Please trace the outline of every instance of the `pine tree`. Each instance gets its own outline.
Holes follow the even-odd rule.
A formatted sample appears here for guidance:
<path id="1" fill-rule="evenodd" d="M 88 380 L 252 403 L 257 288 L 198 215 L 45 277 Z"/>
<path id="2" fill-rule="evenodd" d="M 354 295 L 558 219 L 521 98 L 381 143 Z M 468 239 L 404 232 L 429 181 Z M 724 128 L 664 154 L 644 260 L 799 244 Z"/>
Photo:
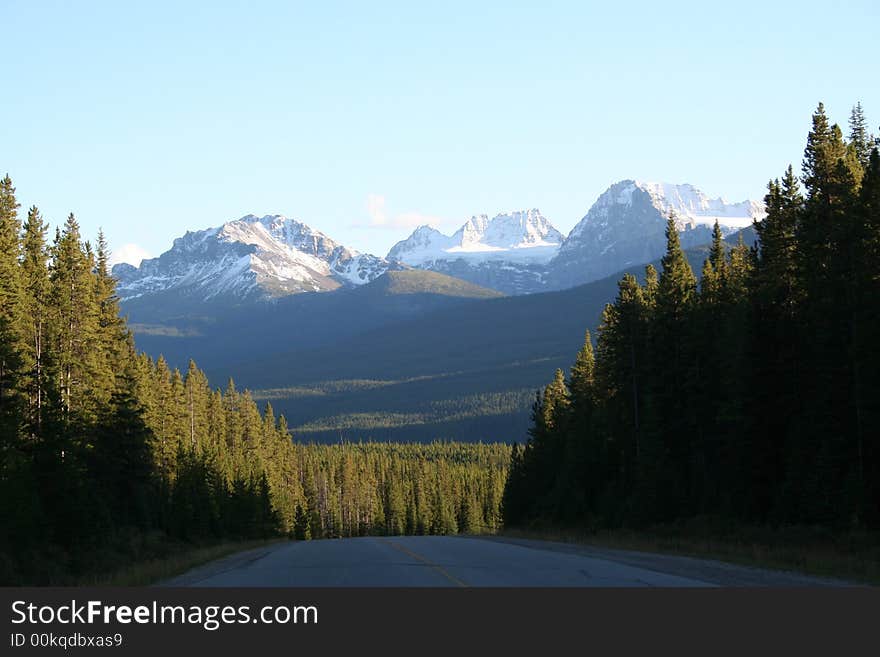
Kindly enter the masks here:
<path id="1" fill-rule="evenodd" d="M 591 336 L 589 330 L 585 334 L 584 344 L 578 354 L 570 375 L 569 389 L 571 393 L 571 401 L 576 413 L 590 412 L 594 403 L 594 374 L 595 362 Z"/>
<path id="2" fill-rule="evenodd" d="M 692 395 L 693 415 L 695 432 L 692 453 L 695 489 L 691 494 L 700 500 L 701 509 L 707 512 L 717 507 L 720 495 L 719 481 L 722 423 L 720 401 L 727 335 L 725 328 L 730 320 L 730 293 L 732 272 L 729 264 L 720 226 L 717 219 L 714 224 L 708 259 L 704 260 L 698 297 L 690 320 L 691 348 L 693 361 L 689 379 L 690 385 L 687 394 Z"/>
<path id="3" fill-rule="evenodd" d="M 562 501 L 561 516 L 570 522 L 577 518 L 582 519 L 595 510 L 597 499 L 604 484 L 604 450 L 594 417 L 597 401 L 594 354 L 590 332 L 587 330 L 583 345 L 572 367 L 568 386 L 571 399 L 571 411 L 567 434 L 568 442 L 561 480 L 561 490 L 557 493 Z"/>
<path id="4" fill-rule="evenodd" d="M 726 251 L 723 242 L 723 237 L 718 220 L 716 219 L 713 226 L 712 241 L 710 249 L 709 258 L 710 263 L 714 271 L 722 278 L 725 262 L 725 255 Z"/>
<path id="5" fill-rule="evenodd" d="M 710 309 L 716 306 L 720 301 L 720 296 L 726 285 L 727 276 L 725 250 L 723 238 L 717 218 L 713 228 L 713 235 L 708 258 L 704 261 L 700 283 L 700 300 L 703 306 Z"/>
<path id="6" fill-rule="evenodd" d="M 558 430 L 563 426 L 567 419 L 567 412 L 570 402 L 568 390 L 566 385 L 564 373 L 561 369 L 556 369 L 553 381 L 546 387 L 544 393 L 543 418 L 543 422 L 545 426 L 552 430 Z"/>
<path id="7" fill-rule="evenodd" d="M 855 155 L 863 170 L 867 168 L 869 163 L 870 155 L 874 140 L 873 136 L 869 134 L 867 122 L 860 101 L 852 109 L 849 121 L 849 145 L 853 150 Z"/>
<path id="8" fill-rule="evenodd" d="M 682 250 L 674 217 L 670 217 L 667 222 L 666 233 L 667 244 L 666 251 L 661 261 L 662 271 L 659 281 L 657 293 L 657 310 L 659 319 L 666 322 L 679 323 L 684 319 L 694 300 L 696 289 L 696 279 Z"/>
<path id="9" fill-rule="evenodd" d="M 608 471 L 616 474 L 616 485 L 629 490 L 635 485 L 645 438 L 645 411 L 648 398 L 647 384 L 649 343 L 648 326 L 652 315 L 659 283 L 654 275 L 656 271 L 647 270 L 652 300 L 645 299 L 646 290 L 640 287 L 634 276 L 626 273 L 618 285 L 618 295 L 614 303 L 605 307 L 599 329 L 596 375 L 600 388 L 606 392 L 605 411 L 602 415 L 603 429 L 609 434 L 608 453 Z"/>
<path id="10" fill-rule="evenodd" d="M 848 442 L 855 415 L 852 410 L 853 388 L 853 371 L 851 359 L 839 355 L 852 353 L 852 328 L 857 292 L 854 286 L 855 248 L 860 230 L 854 213 L 859 165 L 846 157 L 847 149 L 838 126 L 829 126 L 821 106 L 814 116 L 803 165 L 806 198 L 796 226 L 796 255 L 803 294 L 799 323 L 801 341 L 798 352 L 809 362 L 809 371 L 799 378 L 799 393 L 808 399 L 796 430 L 798 441 L 787 455 L 789 478 L 792 483 L 785 504 L 790 514 L 822 523 L 842 513 L 842 507 L 852 504 L 851 484 L 841 485 L 836 463 L 847 460 L 852 447 Z"/>
<path id="11" fill-rule="evenodd" d="M 682 250 L 674 218 L 670 216 L 666 227 L 667 247 L 661 262 L 662 268 L 658 286 L 652 346 L 652 353 L 663 356 L 654 369 L 652 394 L 655 400 L 659 432 L 664 448 L 666 462 L 662 466 L 663 478 L 651 485 L 660 496 L 660 514 L 676 513 L 691 507 L 694 482 L 694 465 L 692 457 L 693 436 L 696 425 L 695 410 L 686 401 L 699 384 L 693 367 L 696 362 L 691 347 L 694 338 L 689 332 L 690 322 L 696 299 L 696 279 Z"/>
<path id="12" fill-rule="evenodd" d="M 27 384 L 29 432 L 36 437 L 41 435 L 46 405 L 48 401 L 47 378 L 49 355 L 49 337 L 48 298 L 50 285 L 48 271 L 48 250 L 46 239 L 47 228 L 36 206 L 29 209 L 22 241 L 23 256 L 21 268 L 24 291 L 24 314 L 27 326 L 24 352 L 27 369 Z"/>
<path id="13" fill-rule="evenodd" d="M 861 222 L 864 228 L 858 252 L 858 275 L 860 297 L 857 302 L 861 311 L 854 325 L 854 400 L 856 415 L 856 435 L 859 476 L 862 482 L 861 516 L 868 526 L 880 527 L 880 380 L 871 374 L 880 371 L 880 352 L 876 344 L 876 336 L 880 334 L 880 276 L 876 265 L 880 262 L 880 153 L 876 147 L 871 152 L 862 182 L 859 199 Z"/>
<path id="14" fill-rule="evenodd" d="M 311 540 L 311 530 L 308 513 L 301 504 L 297 504 L 296 507 L 294 527 L 294 537 L 298 540 Z"/>
<path id="15" fill-rule="evenodd" d="M 767 303 L 792 311 L 793 305 L 798 301 L 796 244 L 799 216 L 803 209 L 804 200 L 800 193 L 798 182 L 790 165 L 781 182 L 772 180 L 768 187 L 768 194 L 764 197 L 767 214 L 763 220 L 754 224 L 758 236 L 759 252 L 759 294 L 765 297 Z"/>
<path id="16" fill-rule="evenodd" d="M 22 414 L 23 400 L 21 388 L 23 323 L 22 306 L 22 282 L 19 264 L 20 254 L 20 224 L 17 213 L 19 207 L 11 180 L 8 175 L 0 181 L 0 451 L 4 452 L 16 443 Z"/>
<path id="17" fill-rule="evenodd" d="M 111 274 L 109 264 L 110 251 L 102 231 L 99 230 L 95 258 L 93 294 L 94 298 L 93 305 L 96 323 L 95 366 L 91 388 L 93 394 L 103 405 L 117 390 L 116 373 L 121 372 L 131 357 L 133 349 L 124 321 L 120 315 L 119 300 L 116 294 L 116 282 Z"/>
<path id="18" fill-rule="evenodd" d="M 658 288 L 659 286 L 659 275 L 654 265 L 648 264 L 645 269 L 645 285 L 642 291 L 645 304 L 649 311 L 655 307 Z"/>
<path id="19" fill-rule="evenodd" d="M 828 181 L 832 178 L 837 160 L 844 156 L 845 149 L 842 139 L 842 135 L 838 127 L 830 125 L 822 103 L 820 102 L 812 117 L 812 127 L 807 139 L 802 166 L 803 174 L 803 181 L 810 197 L 818 196 L 824 192 Z"/>
<path id="20" fill-rule="evenodd" d="M 194 361 L 190 359 L 184 382 L 185 392 L 187 434 L 186 441 L 190 449 L 195 449 L 203 444 L 208 438 L 208 409 L 210 392 L 206 376 L 199 370 Z"/>
<path id="21" fill-rule="evenodd" d="M 85 389 L 96 367 L 95 360 L 98 352 L 94 348 L 98 329 L 91 271 L 92 266 L 81 242 L 79 227 L 74 215 L 70 214 L 62 232 L 53 247 L 51 278 L 51 305 L 53 312 L 53 324 L 56 386 L 61 396 L 61 406 L 65 421 L 86 420 L 94 410 L 85 395 Z"/>
<path id="22" fill-rule="evenodd" d="M 523 453 L 518 443 L 512 443 L 509 467 L 501 503 L 502 520 L 505 526 L 522 526 L 526 520 L 526 492 L 524 488 L 524 479 L 525 475 L 523 463 Z"/>

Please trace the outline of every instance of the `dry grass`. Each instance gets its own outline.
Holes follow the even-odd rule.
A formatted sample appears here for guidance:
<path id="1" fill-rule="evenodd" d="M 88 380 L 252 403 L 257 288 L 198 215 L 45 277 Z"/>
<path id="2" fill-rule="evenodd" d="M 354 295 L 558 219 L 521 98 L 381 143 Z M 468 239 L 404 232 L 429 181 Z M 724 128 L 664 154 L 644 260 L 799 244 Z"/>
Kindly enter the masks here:
<path id="1" fill-rule="evenodd" d="M 877 533 L 857 532 L 834 534 L 822 529 L 799 527 L 776 529 L 752 527 L 727 528 L 724 532 L 715 532 L 698 523 L 686 523 L 641 530 L 601 530 L 594 532 L 563 529 L 520 530 L 508 529 L 501 533 L 508 536 L 575 543 L 602 547 L 713 559 L 743 565 L 770 569 L 792 571 L 816 576 L 837 578 L 855 582 L 880 585 L 880 537 Z"/>
<path id="2" fill-rule="evenodd" d="M 79 579 L 76 585 L 87 586 L 144 586 L 157 583 L 183 573 L 195 567 L 234 553 L 268 545 L 285 539 L 269 540 L 236 541 L 186 549 L 161 557 L 138 561 L 107 574 L 85 576 Z"/>

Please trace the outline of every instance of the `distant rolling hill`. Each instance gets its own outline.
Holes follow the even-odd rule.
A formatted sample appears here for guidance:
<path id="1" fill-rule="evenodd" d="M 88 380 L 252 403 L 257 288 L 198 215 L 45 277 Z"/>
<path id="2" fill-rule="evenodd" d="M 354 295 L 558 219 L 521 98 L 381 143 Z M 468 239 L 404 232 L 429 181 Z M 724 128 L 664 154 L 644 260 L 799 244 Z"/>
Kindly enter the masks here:
<path id="1" fill-rule="evenodd" d="M 218 383 L 235 374 L 238 365 L 280 353 L 338 343 L 359 333 L 436 311 L 449 310 L 457 305 L 502 296 L 499 292 L 433 272 L 409 270 L 387 272 L 372 282 L 355 289 L 296 294 L 267 302 L 246 302 L 233 305 L 223 302 L 198 304 L 196 312 L 180 304 L 175 296 L 164 303 L 155 295 L 146 302 L 136 298 L 123 303 L 122 312 L 128 315 L 139 348 L 156 357 L 161 353 L 172 366 L 184 368 L 191 357 L 204 368 L 216 373 Z"/>

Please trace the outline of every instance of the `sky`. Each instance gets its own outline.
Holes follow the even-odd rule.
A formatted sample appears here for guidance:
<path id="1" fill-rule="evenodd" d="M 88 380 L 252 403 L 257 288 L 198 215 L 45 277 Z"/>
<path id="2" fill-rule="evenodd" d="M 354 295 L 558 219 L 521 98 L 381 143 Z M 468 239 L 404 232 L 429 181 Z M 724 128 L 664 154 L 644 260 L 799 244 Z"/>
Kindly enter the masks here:
<path id="1" fill-rule="evenodd" d="M 566 234 L 611 183 L 627 178 L 693 184 L 711 196 L 734 201 L 763 197 L 767 181 L 801 158 L 812 111 L 822 100 L 831 118 L 845 126 L 852 104 L 861 100 L 873 129 L 880 123 L 877 30 L 880 8 L 876 1 L 826 2 L 527 2 L 191 2 L 56 2 L 0 0 L 0 56 L 4 65 L 0 118 L 0 175 L 9 172 L 23 208 L 36 204 L 53 227 L 74 212 L 88 238 L 103 228 L 117 260 L 160 255 L 180 235 L 250 214 L 282 214 L 299 219 L 352 248 L 381 255 L 423 222 L 451 232 L 472 216 L 536 207 Z"/>

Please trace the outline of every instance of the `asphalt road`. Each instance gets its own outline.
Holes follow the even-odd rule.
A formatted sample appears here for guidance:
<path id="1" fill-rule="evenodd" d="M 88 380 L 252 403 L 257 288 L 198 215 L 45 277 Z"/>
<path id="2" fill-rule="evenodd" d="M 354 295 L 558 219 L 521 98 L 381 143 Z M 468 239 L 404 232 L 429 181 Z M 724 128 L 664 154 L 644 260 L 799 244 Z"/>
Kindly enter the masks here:
<path id="1" fill-rule="evenodd" d="M 169 586 L 227 587 L 247 586 L 267 587 L 579 587 L 825 586 L 847 583 L 795 574 L 736 566 L 716 561 L 521 539 L 442 536 L 409 536 L 405 537 L 372 537 L 279 543 L 241 553 L 210 563 L 163 583 Z"/>

